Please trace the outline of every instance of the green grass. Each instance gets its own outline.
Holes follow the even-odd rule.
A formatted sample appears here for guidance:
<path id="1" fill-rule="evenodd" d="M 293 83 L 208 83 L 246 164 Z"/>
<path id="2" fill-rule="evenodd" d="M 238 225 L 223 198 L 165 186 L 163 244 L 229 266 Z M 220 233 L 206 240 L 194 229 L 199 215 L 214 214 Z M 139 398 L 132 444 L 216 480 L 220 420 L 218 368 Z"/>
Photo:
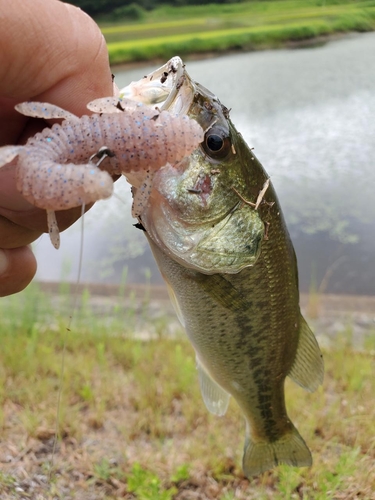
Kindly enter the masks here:
<path id="1" fill-rule="evenodd" d="M 227 414 L 222 419 L 208 414 L 200 397 L 193 350 L 181 331 L 172 336 L 163 333 L 163 328 L 170 320 L 166 316 L 155 331 L 155 325 L 148 324 L 149 331 L 157 332 L 150 340 L 141 340 L 133 335 L 138 321 L 147 326 L 146 305 L 128 298 L 126 289 L 118 299 L 113 299 L 113 313 L 104 314 L 93 307 L 89 292 L 83 293 L 69 332 L 67 328 L 73 300 L 66 289 L 59 297 L 47 296 L 34 285 L 23 293 L 0 300 L 0 458 L 2 462 L 0 478 L 0 495 L 2 499 L 16 498 L 17 488 L 29 488 L 30 498 L 93 498 L 97 499 L 132 498 L 143 500 L 169 500 L 183 498 L 183 490 L 195 490 L 201 498 L 236 499 L 325 499 L 374 498 L 375 484 L 375 420 L 374 393 L 375 339 L 370 334 L 362 351 L 352 350 L 350 327 L 337 338 L 333 348 L 325 352 L 326 375 L 324 385 L 315 394 L 308 394 L 288 380 L 286 391 L 289 414 L 312 450 L 314 465 L 310 469 L 281 466 L 249 482 L 242 476 L 241 463 L 245 424 L 238 408 L 232 400 Z M 52 439 L 55 431 L 57 400 L 61 377 L 60 369 L 64 342 L 66 346 L 61 409 L 59 416 L 59 439 L 51 468 Z"/>
<path id="2" fill-rule="evenodd" d="M 343 0 L 275 0 L 246 2 L 235 4 L 215 4 L 198 6 L 172 7 L 164 6 L 147 13 L 144 20 L 138 23 L 125 23 L 121 21 L 109 23 L 104 19 L 98 20 L 107 42 L 111 63 L 114 64 L 159 58 L 164 60 L 173 55 L 185 56 L 191 54 L 210 52 L 221 52 L 229 50 L 253 50 L 279 47 L 291 42 L 299 42 L 320 36 L 343 32 L 358 31 L 370 31 L 375 29 L 375 2 L 368 0 L 347 1 Z"/>

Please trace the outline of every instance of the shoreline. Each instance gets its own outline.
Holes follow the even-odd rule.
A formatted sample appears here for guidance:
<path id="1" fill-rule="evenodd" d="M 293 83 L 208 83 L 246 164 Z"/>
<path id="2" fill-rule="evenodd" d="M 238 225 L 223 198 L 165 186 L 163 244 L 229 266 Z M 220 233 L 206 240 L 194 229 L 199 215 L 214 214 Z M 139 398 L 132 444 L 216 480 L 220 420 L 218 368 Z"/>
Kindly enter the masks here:
<path id="1" fill-rule="evenodd" d="M 234 49 L 200 52 L 192 52 L 182 58 L 184 62 L 198 61 L 210 59 L 215 59 L 226 56 L 257 52 L 279 50 L 296 50 L 321 47 L 331 42 L 343 40 L 359 36 L 366 33 L 374 33 L 370 31 L 364 33 L 355 31 L 349 32 L 338 32 L 325 35 L 319 35 L 315 37 L 301 40 L 289 40 L 281 42 L 274 46 L 270 45 L 260 46 L 250 50 L 242 49 Z M 169 57 L 163 58 L 156 57 L 146 60 L 110 64 L 113 71 L 129 71 L 135 69 L 144 67 L 148 65 L 158 67 L 166 63 Z"/>
<path id="2" fill-rule="evenodd" d="M 360 312 L 374 314 L 375 308 L 375 296 L 363 295 L 337 294 L 328 293 L 316 294 L 300 292 L 300 300 L 302 308 L 307 308 L 310 302 L 315 300 L 319 305 L 322 312 L 340 312 L 345 313 Z M 124 288 L 120 285 L 99 283 L 80 283 L 77 288 L 75 282 L 66 282 L 72 289 L 80 295 L 87 289 L 91 296 L 107 297 L 114 299 L 122 296 Z M 169 302 L 169 297 L 166 285 L 148 285 L 144 284 L 128 283 L 125 287 L 126 292 L 140 300 L 146 297 L 151 300 L 157 300 Z M 41 291 L 50 295 L 57 295 L 61 294 L 61 283 L 52 281 L 37 281 L 36 279 L 35 284 L 39 287 Z"/>
<path id="3" fill-rule="evenodd" d="M 154 330 L 150 331 L 146 328 L 144 319 L 148 318 L 149 324 L 158 324 L 162 317 L 169 335 L 173 336 L 180 332 L 182 328 L 178 320 L 167 290 L 166 285 L 155 285 L 129 284 L 124 286 L 94 283 L 82 283 L 78 286 L 71 283 L 63 293 L 61 289 L 61 284 L 54 282 L 36 282 L 37 286 L 42 293 L 49 296 L 55 309 L 68 317 L 71 312 L 74 302 L 77 312 L 82 306 L 89 309 L 92 317 L 104 316 L 113 319 L 133 310 L 134 317 L 138 318 L 133 332 L 135 336 L 143 340 L 156 339 L 157 335 Z M 354 349 L 360 351 L 364 349 L 369 338 L 373 338 L 375 330 L 375 296 L 346 295 L 303 293 L 299 294 L 301 312 L 312 329 L 320 344 L 328 349 L 333 347 L 338 337 L 347 335 L 351 342 Z"/>

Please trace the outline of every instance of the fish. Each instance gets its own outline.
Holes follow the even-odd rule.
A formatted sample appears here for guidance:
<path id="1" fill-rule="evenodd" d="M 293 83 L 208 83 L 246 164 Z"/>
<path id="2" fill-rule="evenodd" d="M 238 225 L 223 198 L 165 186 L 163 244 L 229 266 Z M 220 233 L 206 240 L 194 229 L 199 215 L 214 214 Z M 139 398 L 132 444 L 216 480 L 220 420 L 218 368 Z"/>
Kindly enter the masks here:
<path id="1" fill-rule="evenodd" d="M 195 351 L 200 389 L 206 406 L 211 413 L 222 416 L 226 413 L 231 395 L 238 404 L 245 418 L 246 432 L 242 466 L 245 475 L 250 478 L 282 464 L 302 467 L 312 465 L 312 455 L 307 445 L 288 415 L 285 400 L 285 380 L 287 376 L 306 390 L 313 393 L 323 381 L 324 371 L 323 358 L 316 339 L 300 311 L 297 263 L 295 253 L 275 190 L 267 173 L 232 122 L 229 111 L 214 94 L 189 76 L 182 60 L 177 55 L 160 68 L 120 91 L 120 95 L 174 114 L 184 114 L 197 121 L 205 132 L 204 139 L 192 153 L 171 168 L 168 164 L 157 171 L 153 180 L 149 202 L 138 218 L 168 289 L 179 318 Z"/>

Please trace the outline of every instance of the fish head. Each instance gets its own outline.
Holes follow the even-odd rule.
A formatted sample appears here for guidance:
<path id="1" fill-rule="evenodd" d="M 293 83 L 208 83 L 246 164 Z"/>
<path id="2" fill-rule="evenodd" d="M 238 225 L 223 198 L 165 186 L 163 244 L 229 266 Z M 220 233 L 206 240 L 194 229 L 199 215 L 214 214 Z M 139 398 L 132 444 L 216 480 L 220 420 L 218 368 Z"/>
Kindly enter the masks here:
<path id="1" fill-rule="evenodd" d="M 233 274 L 255 264 L 260 254 L 266 226 L 254 204 L 266 179 L 267 175 L 230 120 L 229 111 L 212 92 L 190 78 L 180 58 L 176 56 L 161 68 L 123 90 L 123 95 L 136 100 L 142 95 L 143 102 L 174 114 L 184 114 L 196 120 L 205 132 L 204 140 L 190 156 L 175 164 L 162 167 L 155 175 L 149 203 L 139 218 L 147 235 L 161 250 L 184 266 L 205 274 L 226 273 Z"/>

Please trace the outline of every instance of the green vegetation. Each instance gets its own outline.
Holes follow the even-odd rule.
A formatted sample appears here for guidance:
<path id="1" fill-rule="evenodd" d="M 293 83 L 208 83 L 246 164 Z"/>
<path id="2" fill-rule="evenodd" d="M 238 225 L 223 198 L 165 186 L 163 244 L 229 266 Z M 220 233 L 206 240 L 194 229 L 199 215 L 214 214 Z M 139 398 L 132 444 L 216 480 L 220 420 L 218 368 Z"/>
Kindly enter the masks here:
<path id="1" fill-rule="evenodd" d="M 326 375 L 324 386 L 311 395 L 289 382 L 286 389 L 290 415 L 311 448 L 315 463 L 310 470 L 281 466 L 249 482 L 242 476 L 241 459 L 244 436 L 244 421 L 234 401 L 222 419 L 211 415 L 205 409 L 199 393 L 193 350 L 179 329 L 171 335 L 164 332 L 171 319 L 164 315 L 154 325 L 147 321 L 147 296 L 137 300 L 122 289 L 121 296 L 113 299 L 104 314 L 102 302 L 94 304 L 87 290 L 80 296 L 72 324 L 68 329 L 73 300 L 65 287 L 58 296 L 42 293 L 35 284 L 23 293 L 0 301 L 1 324 L 0 377 L 0 497 L 5 500 L 15 498 L 58 498 L 97 499 L 134 498 L 142 500 L 167 500 L 189 498 L 187 490 L 194 491 L 198 498 L 278 500 L 305 498 L 318 500 L 360 498 L 372 499 L 375 488 L 375 409 L 373 405 L 375 349 L 374 335 L 369 335 L 362 351 L 353 351 L 350 327 L 335 340 L 334 347 L 325 351 Z M 56 421 L 57 398 L 61 379 L 60 369 L 64 343 L 65 353 L 62 400 L 59 416 L 59 438 L 52 462 L 51 457 Z M 141 321 L 142 331 L 152 334 L 148 339 L 133 336 Z"/>
<path id="2" fill-rule="evenodd" d="M 252 1 L 237 3 L 173 7 L 169 6 L 161 6 L 148 12 L 133 4 L 116 10 L 111 14 L 98 19 L 108 45 L 111 63 L 115 64 L 156 59 L 166 60 L 175 54 L 184 55 L 235 50 L 254 50 L 284 46 L 289 43 L 297 43 L 323 36 L 353 31 L 370 31 L 375 29 L 375 0 L 273 0 L 271 1 Z"/>
<path id="3" fill-rule="evenodd" d="M 184 5 L 194 5 L 211 4 L 213 0 L 137 0 L 137 4 L 132 0 L 69 0 L 69 2 L 83 9 L 90 15 L 94 16 L 100 14 L 112 13 L 119 9 L 125 8 L 136 5 L 139 8 L 150 10 L 154 9 L 159 6 L 167 4 L 167 5 L 180 7 Z M 217 3 L 222 4 L 231 3 L 235 3 L 243 0 L 217 0 Z"/>

